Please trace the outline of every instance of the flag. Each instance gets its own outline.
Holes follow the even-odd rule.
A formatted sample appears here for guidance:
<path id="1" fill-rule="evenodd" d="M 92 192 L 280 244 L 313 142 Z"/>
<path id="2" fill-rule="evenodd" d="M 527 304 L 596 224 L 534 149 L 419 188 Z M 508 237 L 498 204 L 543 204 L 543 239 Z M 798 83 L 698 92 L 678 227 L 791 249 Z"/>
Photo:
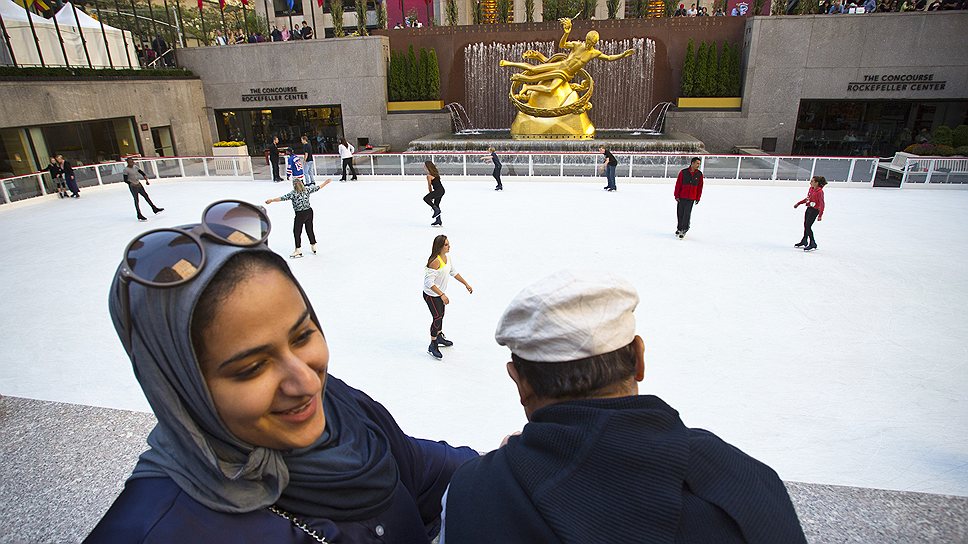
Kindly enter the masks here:
<path id="1" fill-rule="evenodd" d="M 242 5 L 247 6 L 248 4 L 248 0 L 241 0 Z"/>
<path id="2" fill-rule="evenodd" d="M 323 8 L 324 4 L 324 0 L 317 0 L 319 8 Z"/>
<path id="3" fill-rule="evenodd" d="M 50 3 L 45 0 L 17 0 L 16 3 L 20 5 L 28 8 L 32 8 L 38 13 L 43 13 L 50 10 Z"/>
<path id="4" fill-rule="evenodd" d="M 287 0 L 287 4 L 290 12 L 294 9 L 294 0 Z"/>
<path id="5" fill-rule="evenodd" d="M 223 10 L 224 10 L 225 4 L 225 0 L 219 0 L 220 9 Z"/>
<path id="6" fill-rule="evenodd" d="M 198 0 L 198 7 L 201 12 L 203 8 L 203 0 Z"/>

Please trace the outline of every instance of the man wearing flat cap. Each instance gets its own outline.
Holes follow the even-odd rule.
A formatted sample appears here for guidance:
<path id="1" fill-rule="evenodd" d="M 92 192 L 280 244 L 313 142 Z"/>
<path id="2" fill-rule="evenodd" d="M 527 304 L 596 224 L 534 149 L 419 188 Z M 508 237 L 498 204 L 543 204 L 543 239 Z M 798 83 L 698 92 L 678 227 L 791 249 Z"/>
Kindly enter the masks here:
<path id="1" fill-rule="evenodd" d="M 463 465 L 453 477 L 444 499 L 445 517 L 442 544 L 631 543 L 806 543 L 801 526 L 783 483 L 773 470 L 705 430 L 686 428 L 676 411 L 656 396 L 638 394 L 638 383 L 644 379 L 644 342 L 635 332 L 636 291 L 628 282 L 609 274 L 563 271 L 527 287 L 514 298 L 499 321 L 495 339 L 512 350 L 507 372 L 515 383 L 529 423 L 499 449 Z"/>

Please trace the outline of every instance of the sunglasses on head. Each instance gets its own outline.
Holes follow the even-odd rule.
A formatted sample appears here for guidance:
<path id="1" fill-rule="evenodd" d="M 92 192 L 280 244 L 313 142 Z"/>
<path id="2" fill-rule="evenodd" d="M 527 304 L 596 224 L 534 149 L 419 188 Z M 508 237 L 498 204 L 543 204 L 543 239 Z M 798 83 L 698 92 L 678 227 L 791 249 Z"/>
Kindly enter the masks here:
<path id="1" fill-rule="evenodd" d="M 154 288 L 169 288 L 184 284 L 195 278 L 205 265 L 206 261 L 205 247 L 201 240 L 202 236 L 220 244 L 241 247 L 254 247 L 267 241 L 271 225 L 264 208 L 238 200 L 222 200 L 211 204 L 203 210 L 201 223 L 188 230 L 177 228 L 165 228 L 150 230 L 139 235 L 127 245 L 118 275 L 122 285 L 121 300 L 125 330 L 127 335 L 127 347 L 131 347 L 132 329 L 129 288 L 131 281 Z"/>

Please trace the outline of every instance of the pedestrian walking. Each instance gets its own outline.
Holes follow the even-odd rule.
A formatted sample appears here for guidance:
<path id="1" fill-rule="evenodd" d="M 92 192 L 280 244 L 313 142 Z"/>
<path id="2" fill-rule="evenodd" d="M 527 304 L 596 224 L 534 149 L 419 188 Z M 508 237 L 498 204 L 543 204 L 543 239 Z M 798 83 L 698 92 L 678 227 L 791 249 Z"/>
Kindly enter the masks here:
<path id="1" fill-rule="evenodd" d="M 818 248 L 812 227 L 815 221 L 821 221 L 825 207 L 823 188 L 827 183 L 824 176 L 814 176 L 810 182 L 810 187 L 808 191 L 807 197 L 801 200 L 794 205 L 795 210 L 801 203 L 807 206 L 804 218 L 804 231 L 802 240 L 793 247 L 802 248 L 806 252 L 812 251 Z"/>
<path id="2" fill-rule="evenodd" d="M 438 347 L 449 347 L 455 344 L 445 337 L 442 330 L 445 307 L 451 302 L 445 293 L 447 288 L 449 278 L 453 277 L 465 286 L 469 294 L 473 294 L 473 288 L 457 271 L 449 255 L 450 247 L 448 238 L 444 235 L 437 235 L 433 242 L 431 255 L 425 266 L 423 297 L 430 311 L 432 318 L 430 329 L 431 340 L 427 352 L 436 359 L 443 359 Z"/>
<path id="3" fill-rule="evenodd" d="M 605 146 L 600 146 L 599 149 L 605 158 L 603 163 L 605 176 L 607 180 L 607 184 L 604 188 L 605 191 L 613 192 L 617 190 L 615 178 L 617 165 L 618 164 L 617 160 Z"/>
<path id="4" fill-rule="evenodd" d="M 700 202 L 703 184 L 703 174 L 699 169 L 701 162 L 700 157 L 693 157 L 689 167 L 681 170 L 678 175 L 674 191 L 674 196 L 677 202 L 677 213 L 678 221 L 676 235 L 679 239 L 683 239 L 690 227 L 692 208 Z"/>
<path id="5" fill-rule="evenodd" d="M 341 138 L 338 150 L 342 163 L 342 175 L 340 181 L 346 182 L 346 171 L 348 167 L 352 175 L 352 180 L 357 180 L 358 178 L 357 172 L 353 164 L 353 155 L 355 151 L 355 147 L 348 143 L 345 138 Z"/>
<path id="6" fill-rule="evenodd" d="M 432 209 L 435 220 L 430 226 L 442 227 L 440 203 L 445 191 L 440 179 L 439 171 L 433 162 L 428 160 L 424 162 L 425 166 L 428 192 L 423 199 Z"/>
<path id="7" fill-rule="evenodd" d="M 317 254 L 316 241 L 313 225 L 313 211 L 310 204 L 310 195 L 329 184 L 332 180 L 327 178 L 321 186 L 306 186 L 301 178 L 293 178 L 293 190 L 286 194 L 278 197 L 265 200 L 266 205 L 276 202 L 287 200 L 291 201 L 294 212 L 293 232 L 295 245 L 295 249 L 289 257 L 298 258 L 302 257 L 301 246 L 302 233 L 304 226 L 310 243 L 312 253 Z"/>
<path id="8" fill-rule="evenodd" d="M 153 212 L 156 215 L 164 210 L 164 208 L 157 207 L 150 198 L 141 182 L 138 178 L 139 174 L 143 179 L 146 185 L 150 185 L 148 178 L 143 170 L 135 166 L 135 159 L 130 157 L 126 159 L 126 166 L 122 172 L 122 179 L 127 185 L 134 201 L 138 220 L 143 222 L 148 220 L 140 210 L 140 206 L 139 201 L 140 197 L 144 197 L 145 201 L 150 205 Z"/>

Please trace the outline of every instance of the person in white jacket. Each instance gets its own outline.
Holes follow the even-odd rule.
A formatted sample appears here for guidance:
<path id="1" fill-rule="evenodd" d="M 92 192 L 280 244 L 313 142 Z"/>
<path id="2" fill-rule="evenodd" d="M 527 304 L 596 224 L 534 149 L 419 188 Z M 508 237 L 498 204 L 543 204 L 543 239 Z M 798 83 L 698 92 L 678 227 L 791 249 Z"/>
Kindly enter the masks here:
<path id="1" fill-rule="evenodd" d="M 445 337 L 442 331 L 442 324 L 446 305 L 449 304 L 449 299 L 445 293 L 450 276 L 463 284 L 469 293 L 473 293 L 473 288 L 457 271 L 448 255 L 450 248 L 448 238 L 444 235 L 437 235 L 433 242 L 431 255 L 425 266 L 423 297 L 431 313 L 432 319 L 430 330 L 431 341 L 427 352 L 436 359 L 443 359 L 438 347 L 450 347 L 454 343 Z"/>
<path id="2" fill-rule="evenodd" d="M 358 180 L 357 172 L 353 164 L 353 154 L 355 151 L 355 147 L 348 143 L 345 138 L 341 138 L 338 150 L 342 163 L 342 175 L 340 181 L 345 182 L 346 180 L 346 171 L 348 166 L 352 174 L 352 180 Z"/>

